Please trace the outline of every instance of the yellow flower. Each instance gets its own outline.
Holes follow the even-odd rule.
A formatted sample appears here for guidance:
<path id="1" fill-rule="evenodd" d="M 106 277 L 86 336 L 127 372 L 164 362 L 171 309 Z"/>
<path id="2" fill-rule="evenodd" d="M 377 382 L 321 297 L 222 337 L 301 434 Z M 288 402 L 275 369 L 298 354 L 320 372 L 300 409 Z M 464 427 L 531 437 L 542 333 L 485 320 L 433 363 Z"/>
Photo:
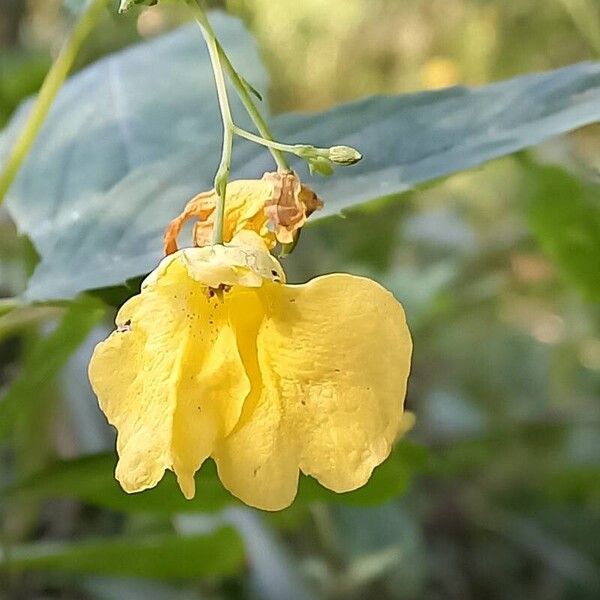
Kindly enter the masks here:
<path id="1" fill-rule="evenodd" d="M 144 283 L 140 294 L 128 300 L 116 315 L 117 330 L 96 347 L 89 368 L 90 379 L 104 413 L 118 431 L 116 476 L 126 492 L 137 492 L 158 484 L 166 469 L 173 469 L 186 499 L 195 494 L 194 475 L 206 458 L 213 457 L 224 486 L 245 503 L 268 511 L 286 508 L 295 498 L 299 471 L 316 478 L 321 484 L 339 493 L 365 485 L 375 467 L 386 459 L 398 434 L 404 430 L 403 407 L 412 346 L 402 307 L 389 292 L 370 279 L 343 274 L 325 275 L 302 285 L 286 285 L 284 272 L 257 234 L 243 230 L 229 245 L 183 249 L 165 258 Z"/>
<path id="2" fill-rule="evenodd" d="M 311 189 L 302 184 L 296 174 L 292 172 L 264 173 L 261 180 L 235 180 L 227 185 L 223 237 L 225 242 L 229 242 L 239 231 L 248 230 L 256 232 L 264 241 L 268 248 L 272 249 L 277 243 L 290 244 L 295 240 L 296 232 L 303 226 L 310 215 L 324 205 Z M 197 219 L 192 235 L 195 246 L 202 247 L 210 244 L 214 225 L 214 214 L 217 196 L 214 189 L 199 194 L 189 201 L 181 214 L 170 222 L 165 232 L 164 239 L 164 250 L 166 255 L 178 251 L 177 239 L 185 223 L 191 219 Z"/>

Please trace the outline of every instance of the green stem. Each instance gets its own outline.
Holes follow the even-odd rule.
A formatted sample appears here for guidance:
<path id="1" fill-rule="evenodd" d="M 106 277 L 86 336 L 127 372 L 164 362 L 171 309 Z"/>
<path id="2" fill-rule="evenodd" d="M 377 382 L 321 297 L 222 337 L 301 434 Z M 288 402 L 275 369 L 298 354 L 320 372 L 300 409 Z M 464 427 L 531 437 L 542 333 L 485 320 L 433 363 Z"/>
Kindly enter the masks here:
<path id="1" fill-rule="evenodd" d="M 340 556 L 340 550 L 338 537 L 334 523 L 327 505 L 321 502 L 314 502 L 309 505 L 309 510 L 316 528 L 316 532 L 323 551 L 331 566 L 332 566 L 339 572 L 343 567 L 343 563 Z"/>
<path id="2" fill-rule="evenodd" d="M 309 150 L 316 155 L 328 156 L 330 150 L 326 148 L 318 148 L 311 146 L 299 144 L 293 145 L 286 144 L 258 136 L 239 127 L 234 124 L 234 133 L 239 136 L 248 140 L 279 152 L 286 152 L 300 156 L 305 152 Z"/>
<path id="3" fill-rule="evenodd" d="M 197 20 L 201 26 L 216 44 L 222 64 L 230 79 L 242 103 L 263 139 L 273 142 L 273 136 L 267 123 L 257 107 L 249 91 L 248 86 L 236 70 L 219 42 L 213 29 L 205 14 L 200 0 L 188 0 Z M 279 170 L 284 171 L 289 171 L 290 167 L 281 151 L 271 146 L 269 149 Z"/>
<path id="4" fill-rule="evenodd" d="M 223 237 L 226 191 L 231 165 L 234 128 L 223 70 L 221 63 L 221 54 L 217 40 L 205 14 L 204 10 L 199 0 L 188 2 L 199 25 L 207 45 L 213 71 L 223 126 L 223 140 L 221 160 L 215 178 L 214 184 L 218 199 L 216 206 L 213 233 L 213 244 L 223 244 Z"/>
<path id="5" fill-rule="evenodd" d="M 219 43 L 220 52 L 226 70 L 246 110 L 262 137 L 263 141 L 273 142 L 274 139 L 271 130 L 253 100 L 246 84 L 239 75 L 231 63 Z M 290 167 L 286 159 L 281 150 L 274 145 L 263 144 L 269 148 L 279 171 L 289 171 Z"/>
<path id="6" fill-rule="evenodd" d="M 94 27 L 100 15 L 110 0 L 90 0 L 65 43 L 45 78 L 41 88 L 25 124 L 9 155 L 8 159 L 0 174 L 0 205 L 11 186 L 39 131 L 61 86 L 68 75 L 82 45 Z"/>

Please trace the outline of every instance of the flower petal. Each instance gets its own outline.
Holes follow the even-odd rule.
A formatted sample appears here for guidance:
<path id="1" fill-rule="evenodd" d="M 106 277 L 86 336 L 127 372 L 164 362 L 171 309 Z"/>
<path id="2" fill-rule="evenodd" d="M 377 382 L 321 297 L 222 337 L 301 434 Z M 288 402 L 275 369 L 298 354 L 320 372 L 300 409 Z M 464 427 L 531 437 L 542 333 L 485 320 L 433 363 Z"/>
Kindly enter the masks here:
<path id="1" fill-rule="evenodd" d="M 257 335 L 265 316 L 263 300 L 256 291 L 235 289 L 227 297 L 231 321 L 237 337 L 239 351 L 251 384 L 251 393 L 246 399 L 238 425 L 228 437 L 218 440 L 213 454 L 221 480 L 227 489 L 247 504 L 266 510 L 278 510 L 291 504 L 296 494 L 298 478 L 298 452 L 293 443 L 294 438 L 286 438 L 288 431 L 284 424 L 285 410 L 274 386 L 265 386 L 257 354 Z"/>
<path id="2" fill-rule="evenodd" d="M 278 243 L 291 243 L 297 235 L 297 231 L 313 212 L 322 208 L 323 204 L 313 191 L 302 184 L 295 173 L 289 172 L 264 173 L 262 180 L 237 180 L 227 183 L 223 237 L 226 242 L 230 242 L 240 231 L 252 231 L 261 237 L 268 248 L 272 248 Z M 171 221 L 164 234 L 164 249 L 166 256 L 178 250 L 177 239 L 187 221 L 197 219 L 193 231 L 193 241 L 195 246 L 201 247 L 210 245 L 214 226 L 215 210 L 218 198 L 214 189 L 199 194 L 189 201 L 181 214 Z"/>
<path id="3" fill-rule="evenodd" d="M 389 292 L 372 280 L 355 276 L 336 274 L 315 279 L 304 286 L 282 287 L 280 303 L 288 308 L 280 312 L 280 318 L 266 323 L 263 346 L 264 358 L 285 396 L 295 391 L 296 402 L 287 407 L 289 416 L 302 440 L 301 471 L 315 477 L 325 486 L 339 493 L 355 489 L 368 481 L 373 469 L 387 458 L 401 426 L 412 350 L 412 343 L 402 307 Z M 293 353 L 285 341 L 288 334 L 295 340 Z M 291 304 L 297 311 L 288 310 Z"/>
<path id="4" fill-rule="evenodd" d="M 189 277 L 209 287 L 216 289 L 224 285 L 228 286 L 237 285 L 245 287 L 260 287 L 264 280 L 285 282 L 285 274 L 280 264 L 269 252 L 263 240 L 256 233 L 245 230 L 240 232 L 226 245 L 207 246 L 200 248 L 187 248 L 166 256 L 157 267 L 142 283 L 142 290 L 164 276 L 173 263 L 183 263 L 186 267 Z"/>
<path id="5" fill-rule="evenodd" d="M 276 240 L 283 244 L 292 244 L 297 237 L 299 229 L 305 224 L 308 217 L 314 212 L 323 207 L 323 203 L 311 189 L 301 184 L 300 180 L 294 172 L 277 172 L 263 174 L 263 180 L 273 183 L 273 193 L 266 203 L 264 213 L 268 216 L 270 229 L 274 229 Z"/>
<path id="6" fill-rule="evenodd" d="M 120 458 L 115 475 L 127 492 L 134 492 L 154 486 L 168 467 L 175 470 L 184 494 L 190 498 L 194 492 L 193 474 L 212 450 L 215 438 L 227 434 L 235 426 L 250 388 L 222 298 L 192 278 L 181 252 L 171 256 L 144 282 L 142 293 L 126 302 L 117 316 L 118 329 L 95 349 L 89 368 L 90 380 L 108 420 L 118 429 L 117 448 Z"/>
<path id="7" fill-rule="evenodd" d="M 236 350 L 235 336 L 225 320 L 221 301 L 214 301 L 221 304 L 221 308 L 208 312 L 211 317 L 209 327 L 199 329 L 187 347 L 179 365 L 180 373 L 177 391 L 177 403 L 173 419 L 172 442 L 171 446 L 173 465 L 180 486 L 186 498 L 193 498 L 195 491 L 194 475 L 204 461 L 212 453 L 216 439 L 229 433 L 235 426 L 240 416 L 243 402 L 250 392 L 250 384 L 240 357 Z"/>
<path id="8" fill-rule="evenodd" d="M 264 211 L 266 202 L 270 199 L 273 193 L 273 184 L 263 180 L 237 180 L 229 183 L 227 187 L 224 221 L 224 238 L 228 243 L 240 230 L 251 230 L 262 236 L 268 246 L 272 248 L 276 244 L 275 235 L 267 230 L 267 218 Z M 185 223 L 193 218 L 198 219 L 193 229 L 193 240 L 195 245 L 200 247 L 210 245 L 214 223 L 214 213 L 217 201 L 215 189 L 200 193 L 189 201 L 180 215 L 171 221 L 165 232 L 164 241 L 164 250 L 167 255 L 176 252 L 178 248 L 177 239 Z"/>
<path id="9" fill-rule="evenodd" d="M 242 356 L 252 383 L 252 390 L 235 430 L 216 446 L 215 456 L 223 484 L 246 503 L 268 510 L 282 509 L 293 501 L 298 467 L 334 491 L 349 491 L 366 483 L 373 469 L 386 458 L 400 429 L 412 346 L 402 307 L 389 292 L 371 280 L 347 275 L 328 275 L 299 286 L 286 286 L 267 282 L 259 291 L 263 314 L 254 316 L 257 328 L 256 366 L 250 370 L 243 351 Z"/>

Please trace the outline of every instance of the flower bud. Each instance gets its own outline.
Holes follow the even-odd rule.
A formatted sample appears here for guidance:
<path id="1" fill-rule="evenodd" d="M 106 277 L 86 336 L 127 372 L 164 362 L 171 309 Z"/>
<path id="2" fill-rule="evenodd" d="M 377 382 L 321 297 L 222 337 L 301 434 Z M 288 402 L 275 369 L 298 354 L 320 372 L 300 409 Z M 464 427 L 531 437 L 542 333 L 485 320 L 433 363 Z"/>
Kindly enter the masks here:
<path id="1" fill-rule="evenodd" d="M 354 148 L 347 146 L 334 146 L 329 148 L 328 159 L 335 164 L 344 165 L 352 165 L 358 162 L 362 159 L 362 155 Z"/>

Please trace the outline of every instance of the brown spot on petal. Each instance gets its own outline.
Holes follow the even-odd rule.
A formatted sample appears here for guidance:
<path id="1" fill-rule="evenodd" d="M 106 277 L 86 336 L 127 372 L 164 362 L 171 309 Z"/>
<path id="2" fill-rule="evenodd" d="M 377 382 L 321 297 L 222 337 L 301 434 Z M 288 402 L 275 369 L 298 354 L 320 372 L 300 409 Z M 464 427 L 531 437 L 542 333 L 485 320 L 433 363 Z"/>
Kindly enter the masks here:
<path id="1" fill-rule="evenodd" d="M 294 233 L 303 226 L 309 216 L 324 205 L 312 190 L 306 186 L 302 185 L 296 174 L 292 172 L 276 172 L 274 173 L 265 173 L 262 179 L 273 183 L 272 197 L 265 203 L 265 212 L 269 220 L 269 226 L 274 231 L 277 241 L 283 244 L 291 244 L 294 240 Z"/>
<path id="2" fill-rule="evenodd" d="M 324 205 L 312 190 L 302 184 L 294 172 L 273 172 L 264 174 L 261 180 L 233 180 L 227 185 L 226 194 L 223 237 L 225 242 L 230 242 L 236 234 L 243 230 L 249 230 L 259 234 L 270 250 L 278 243 L 289 244 L 297 237 L 299 228 L 303 226 L 309 216 Z M 177 239 L 187 221 L 196 219 L 193 229 L 193 244 L 198 247 L 210 245 L 214 223 L 214 214 L 218 197 L 214 189 L 197 195 L 186 204 L 182 213 L 170 222 L 164 234 L 164 251 L 166 255 L 174 253 L 178 250 Z"/>
<path id="3" fill-rule="evenodd" d="M 126 320 L 123 324 L 118 326 L 117 328 L 117 332 L 122 333 L 124 332 L 131 331 L 131 320 Z"/>

